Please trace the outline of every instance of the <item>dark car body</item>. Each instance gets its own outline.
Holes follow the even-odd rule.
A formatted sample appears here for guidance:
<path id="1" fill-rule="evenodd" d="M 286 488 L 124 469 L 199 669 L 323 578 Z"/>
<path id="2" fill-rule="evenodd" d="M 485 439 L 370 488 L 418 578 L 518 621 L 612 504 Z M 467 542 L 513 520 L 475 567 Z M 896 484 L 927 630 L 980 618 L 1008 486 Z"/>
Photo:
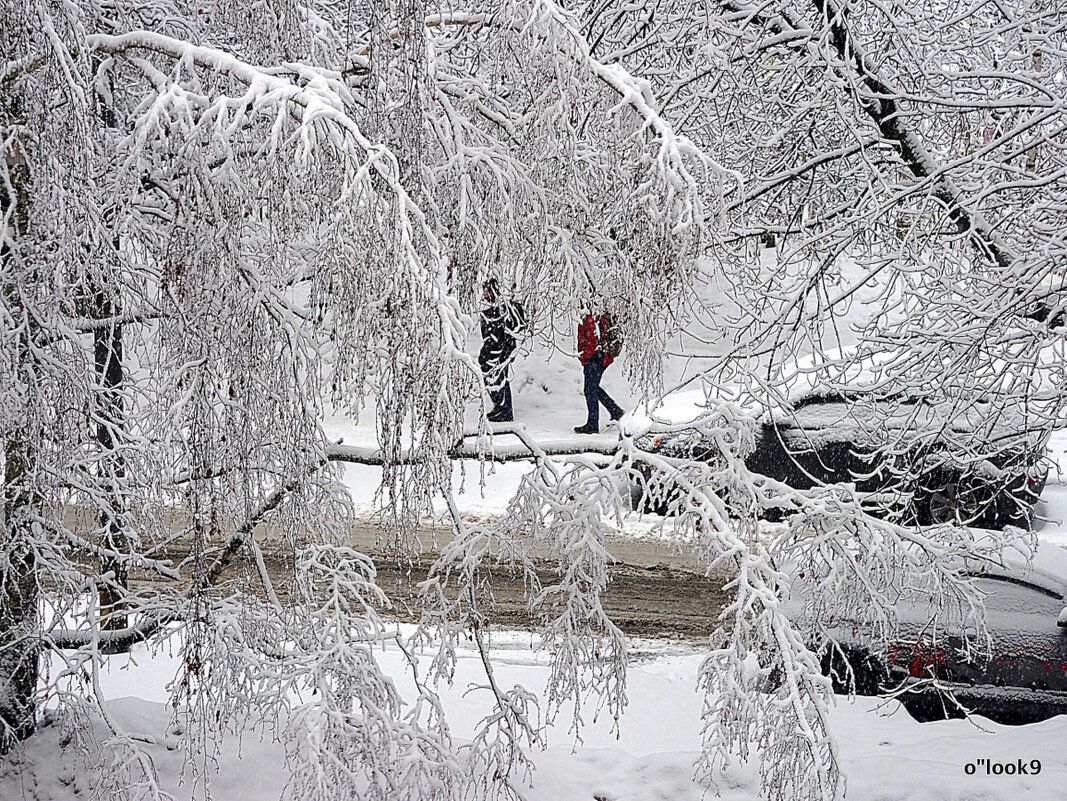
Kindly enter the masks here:
<path id="1" fill-rule="evenodd" d="M 1028 428 L 1024 411 L 1002 403 L 938 404 L 901 396 L 812 393 L 786 409 L 761 415 L 746 467 L 799 490 L 845 482 L 853 484 L 871 513 L 912 527 L 957 521 L 976 529 L 1029 528 L 1048 473 L 1044 450 L 1048 435 Z M 973 712 L 1003 723 L 1025 723 L 1067 713 L 1067 551 L 1043 544 L 1032 563 L 1011 554 L 959 566 L 983 594 L 988 641 L 976 650 L 972 631 L 947 629 L 932 637 L 935 599 L 923 597 L 898 603 L 894 635 L 882 642 L 846 614 L 820 635 L 836 645 L 825 650 L 824 668 L 840 692 L 850 688 L 863 695 L 895 694 L 916 719 L 931 720 Z M 719 457 L 716 447 L 696 429 L 674 429 L 670 433 L 644 435 L 636 443 L 645 450 L 681 460 L 713 461 Z M 799 632 L 814 629 L 804 610 L 820 607 L 799 570 L 785 607 Z M 630 490 L 636 508 L 662 514 L 670 512 L 673 497 L 649 494 L 639 480 Z"/>
<path id="2" fill-rule="evenodd" d="M 870 512 L 911 526 L 955 521 L 977 527 L 998 529 L 1011 525 L 1028 528 L 1048 473 L 1043 454 L 1044 435 L 1029 432 L 1018 416 L 974 405 L 962 413 L 903 397 L 846 396 L 839 394 L 812 394 L 797 401 L 789 410 L 764 415 L 756 435 L 756 450 L 745 460 L 749 469 L 802 490 L 825 484 L 848 482 L 869 498 Z M 715 448 L 695 431 L 677 431 L 665 435 L 647 435 L 637 443 L 649 451 L 680 458 L 709 460 Z M 634 486 L 631 491 L 637 509 L 665 514 L 670 498 L 644 499 L 642 486 Z"/>
<path id="3" fill-rule="evenodd" d="M 854 622 L 843 620 L 828 633 L 840 650 L 829 650 L 823 662 L 824 671 L 833 677 L 837 691 L 850 689 L 843 659 L 851 666 L 855 692 L 862 695 L 894 693 L 914 717 L 921 721 L 963 716 L 965 710 L 1005 724 L 1027 724 L 1067 712 L 1067 583 L 1067 551 L 1042 543 L 1031 565 L 1020 559 L 968 565 L 967 570 L 984 596 L 985 620 L 991 647 L 967 650 L 964 631 L 946 631 L 935 639 L 930 636 L 931 604 L 916 600 L 898 606 L 899 628 L 887 644 L 874 646 L 863 641 Z M 805 587 L 802 581 L 795 582 L 787 607 L 794 624 L 804 630 Z"/>

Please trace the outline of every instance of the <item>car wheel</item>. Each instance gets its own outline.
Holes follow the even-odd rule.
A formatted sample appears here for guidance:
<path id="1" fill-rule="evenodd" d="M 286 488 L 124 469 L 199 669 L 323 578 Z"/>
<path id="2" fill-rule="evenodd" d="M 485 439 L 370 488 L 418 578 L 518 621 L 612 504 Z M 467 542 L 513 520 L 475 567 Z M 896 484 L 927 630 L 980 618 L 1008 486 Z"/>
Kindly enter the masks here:
<path id="1" fill-rule="evenodd" d="M 867 696 L 878 695 L 883 691 L 887 681 L 888 673 L 883 663 L 869 653 L 866 649 L 844 645 L 839 648 L 827 648 L 823 653 L 821 659 L 822 674 L 830 677 L 833 690 L 836 694 L 848 694 L 854 691 L 856 695 Z"/>
<path id="2" fill-rule="evenodd" d="M 644 514 L 653 514 L 666 516 L 670 510 L 670 502 L 674 499 L 661 487 L 657 489 L 650 488 L 651 478 L 651 471 L 646 467 L 639 467 L 631 472 L 628 482 L 629 499 L 631 510 Z"/>
<path id="3" fill-rule="evenodd" d="M 931 493 L 928 502 L 929 515 L 932 523 L 939 524 L 956 522 L 971 523 L 978 517 L 982 510 L 982 504 L 974 491 L 969 489 L 961 491 L 957 482 L 951 481 Z"/>
<path id="4" fill-rule="evenodd" d="M 927 723 L 951 719 L 961 719 L 966 717 L 963 710 L 949 699 L 941 696 L 934 692 L 922 693 L 905 693 L 898 698 L 907 713 L 918 723 Z"/>

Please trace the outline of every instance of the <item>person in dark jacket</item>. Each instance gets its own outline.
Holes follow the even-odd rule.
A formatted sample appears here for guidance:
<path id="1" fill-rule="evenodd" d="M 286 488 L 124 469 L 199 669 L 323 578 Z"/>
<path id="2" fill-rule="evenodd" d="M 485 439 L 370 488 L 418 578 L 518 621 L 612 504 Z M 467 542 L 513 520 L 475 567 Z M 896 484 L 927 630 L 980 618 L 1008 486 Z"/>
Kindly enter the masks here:
<path id="1" fill-rule="evenodd" d="M 500 299 L 498 282 L 491 277 L 484 285 L 484 297 L 487 304 L 481 311 L 481 332 L 483 341 L 479 356 L 479 362 L 490 397 L 494 405 L 486 418 L 491 422 L 509 422 L 513 420 L 512 397 L 508 373 L 517 347 L 516 335 L 525 327 L 525 312 L 518 302 Z"/>
<path id="2" fill-rule="evenodd" d="M 574 428 L 576 433 L 591 434 L 599 432 L 599 404 L 603 404 L 614 421 L 619 419 L 626 413 L 606 392 L 600 385 L 605 370 L 613 361 L 613 357 L 606 352 L 604 345 L 607 338 L 607 328 L 604 317 L 587 314 L 578 327 L 578 355 L 584 369 L 584 383 L 583 390 L 586 401 L 588 416 L 585 424 Z"/>

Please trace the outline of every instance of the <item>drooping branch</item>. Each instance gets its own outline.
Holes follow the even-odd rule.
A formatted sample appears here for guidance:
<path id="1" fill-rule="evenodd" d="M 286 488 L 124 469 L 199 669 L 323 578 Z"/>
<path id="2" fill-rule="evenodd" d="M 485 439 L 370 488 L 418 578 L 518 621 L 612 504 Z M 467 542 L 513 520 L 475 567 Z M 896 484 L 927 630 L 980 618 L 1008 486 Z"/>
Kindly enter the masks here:
<path id="1" fill-rule="evenodd" d="M 896 144 L 910 171 L 918 178 L 932 180 L 932 195 L 944 204 L 959 233 L 967 235 L 985 257 L 990 258 L 1001 268 L 1007 271 L 1019 258 L 993 229 L 982 213 L 968 204 L 959 189 L 943 170 L 915 132 L 905 124 L 905 116 L 896 99 L 903 93 L 888 86 L 888 80 L 848 30 L 843 12 L 834 0 L 811 0 L 829 25 L 831 40 L 840 59 L 851 66 L 859 80 L 859 86 L 848 81 L 860 106 L 875 123 L 885 139 Z M 858 90 L 860 86 L 866 91 L 861 94 Z"/>
<path id="2" fill-rule="evenodd" d="M 849 70 L 845 84 L 858 104 L 878 128 L 882 138 L 896 148 L 908 169 L 918 179 L 929 182 L 932 195 L 944 205 L 959 234 L 967 236 L 983 257 L 1005 270 L 1013 266 L 1019 258 L 996 232 L 981 211 L 968 204 L 962 193 L 921 140 L 918 134 L 907 125 L 906 116 L 896 100 L 904 94 L 890 85 L 890 81 L 850 33 L 841 10 L 834 0 L 811 0 L 829 27 L 830 39 L 839 62 L 838 67 Z M 735 0 L 721 0 L 721 7 L 769 28 L 781 38 L 779 42 L 790 47 L 802 47 L 820 57 L 817 43 L 809 27 L 788 12 L 771 13 Z"/>
<path id="3" fill-rule="evenodd" d="M 213 586 L 242 547 L 252 547 L 258 573 L 269 602 L 277 609 L 280 605 L 264 565 L 258 546 L 252 539 L 253 530 L 269 513 L 280 506 L 287 496 L 299 486 L 300 482 L 295 480 L 274 490 L 231 536 L 203 576 L 189 592 L 202 591 Z M 177 613 L 163 613 L 150 616 L 133 625 L 120 629 L 96 631 L 58 629 L 49 633 L 48 642 L 52 647 L 62 650 L 76 649 L 94 643 L 111 650 L 126 648 L 152 638 L 170 623 L 182 619 Z M 167 564 L 141 558 L 128 560 L 131 565 L 153 569 L 164 577 L 178 580 L 181 576 Z M 127 558 L 120 554 L 108 552 L 110 558 Z M 93 548 L 92 544 L 83 541 L 80 547 Z"/>
<path id="4" fill-rule="evenodd" d="M 177 614 L 161 614 L 146 618 L 133 625 L 120 629 L 98 630 L 99 631 L 59 629 L 46 634 L 47 644 L 57 650 L 74 650 L 96 643 L 105 651 L 120 651 L 128 649 L 134 645 L 149 640 L 170 623 L 180 619 Z"/>
<path id="5" fill-rule="evenodd" d="M 160 313 L 149 311 L 141 312 L 133 311 L 116 315 L 112 315 L 98 318 L 74 318 L 70 323 L 73 329 L 82 333 L 89 333 L 109 329 L 113 327 L 150 321 L 160 318 Z"/>

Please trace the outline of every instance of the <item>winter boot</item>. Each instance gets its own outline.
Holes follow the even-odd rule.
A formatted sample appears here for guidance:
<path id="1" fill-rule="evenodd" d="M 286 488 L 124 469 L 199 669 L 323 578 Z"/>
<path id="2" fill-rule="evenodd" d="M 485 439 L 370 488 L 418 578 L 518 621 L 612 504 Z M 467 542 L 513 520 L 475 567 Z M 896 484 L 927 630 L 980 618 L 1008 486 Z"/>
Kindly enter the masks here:
<path id="1" fill-rule="evenodd" d="M 502 409 L 492 409 L 486 416 L 488 421 L 494 423 L 509 422 L 513 422 L 513 415 L 512 413 Z"/>

